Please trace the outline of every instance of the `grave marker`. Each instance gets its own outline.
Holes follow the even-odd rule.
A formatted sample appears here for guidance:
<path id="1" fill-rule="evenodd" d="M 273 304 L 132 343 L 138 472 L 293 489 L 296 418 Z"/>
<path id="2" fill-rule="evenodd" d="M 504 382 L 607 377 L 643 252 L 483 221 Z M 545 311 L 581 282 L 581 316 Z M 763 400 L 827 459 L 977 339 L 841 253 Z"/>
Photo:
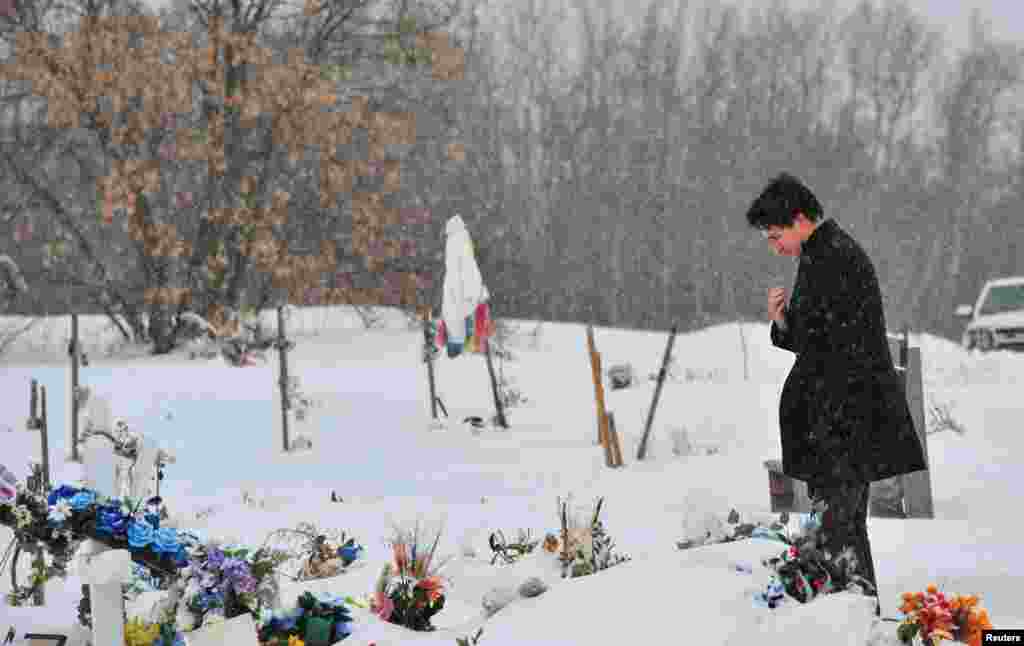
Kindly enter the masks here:
<path id="1" fill-rule="evenodd" d="M 930 473 L 928 469 L 872 483 L 868 516 L 881 517 L 934 518 Z M 889 339 L 893 356 L 899 357 L 900 365 L 896 368 L 903 381 L 911 414 L 924 451 L 926 464 L 928 460 L 926 424 L 924 414 L 922 368 L 920 348 L 909 348 L 909 334 L 905 329 L 902 339 Z M 811 513 L 812 507 L 805 482 L 791 478 L 782 473 L 781 460 L 766 460 L 763 465 L 769 473 L 769 492 L 772 512 Z M 890 500 L 895 497 L 903 509 L 893 510 Z"/>

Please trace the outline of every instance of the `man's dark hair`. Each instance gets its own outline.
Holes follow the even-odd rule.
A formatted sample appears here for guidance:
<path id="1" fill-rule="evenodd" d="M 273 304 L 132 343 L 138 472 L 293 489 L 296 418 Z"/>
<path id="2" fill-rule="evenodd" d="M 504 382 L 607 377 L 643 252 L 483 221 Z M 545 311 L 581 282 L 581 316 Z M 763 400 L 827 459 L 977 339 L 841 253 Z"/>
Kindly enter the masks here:
<path id="1" fill-rule="evenodd" d="M 817 222 L 823 212 L 822 206 L 811 190 L 798 179 L 788 173 L 783 172 L 773 179 L 753 203 L 747 212 L 746 217 L 750 227 L 764 230 L 770 226 L 788 227 L 793 225 L 797 213 L 802 212 L 812 222 Z"/>

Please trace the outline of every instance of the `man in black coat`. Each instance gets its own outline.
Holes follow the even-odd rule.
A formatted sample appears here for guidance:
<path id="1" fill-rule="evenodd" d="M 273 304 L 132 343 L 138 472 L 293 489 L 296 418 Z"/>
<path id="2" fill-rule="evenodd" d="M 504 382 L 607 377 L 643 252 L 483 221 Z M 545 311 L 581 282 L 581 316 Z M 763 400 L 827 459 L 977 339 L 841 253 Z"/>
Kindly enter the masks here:
<path id="1" fill-rule="evenodd" d="M 812 192 L 796 178 L 784 173 L 771 181 L 746 214 L 749 225 L 762 231 L 778 254 L 799 258 L 798 274 L 787 306 L 784 288 L 770 288 L 768 302 L 772 344 L 797 355 L 783 388 L 779 408 L 784 474 L 807 483 L 812 501 L 824 506 L 821 537 L 825 550 L 836 556 L 849 547 L 856 557 L 855 572 L 871 583 L 877 596 L 877 586 L 866 526 L 870 482 L 927 469 L 923 450 L 912 419 L 901 378 L 896 371 L 889 348 L 881 292 L 873 265 L 862 247 L 831 219 L 824 219 L 822 207 Z"/>

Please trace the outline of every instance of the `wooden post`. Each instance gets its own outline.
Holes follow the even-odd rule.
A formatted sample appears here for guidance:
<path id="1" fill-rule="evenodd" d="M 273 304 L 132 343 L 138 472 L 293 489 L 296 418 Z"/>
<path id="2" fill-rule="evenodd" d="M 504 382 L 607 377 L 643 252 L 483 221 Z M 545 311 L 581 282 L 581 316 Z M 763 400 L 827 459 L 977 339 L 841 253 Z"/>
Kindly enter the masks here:
<path id="1" fill-rule="evenodd" d="M 592 376 L 595 388 L 595 397 L 597 409 L 598 437 L 598 444 L 607 448 L 607 419 L 605 415 L 605 407 L 603 387 L 601 376 L 601 362 L 599 353 L 597 351 L 592 326 L 588 325 L 586 329 L 588 348 L 590 356 L 592 371 Z"/>
<path id="2" fill-rule="evenodd" d="M 51 485 L 50 460 L 49 460 L 48 437 L 47 404 L 46 388 L 42 385 L 40 394 L 41 398 L 41 422 L 40 426 L 41 442 L 42 475 L 43 479 L 43 492 L 49 492 Z"/>
<path id="3" fill-rule="evenodd" d="M 290 404 L 288 394 L 289 387 L 287 358 L 288 342 L 285 334 L 284 311 L 284 305 L 277 307 L 278 338 L 279 362 L 280 372 L 279 383 L 281 402 L 282 435 L 283 449 L 286 453 L 290 451 L 289 430 L 289 412 Z"/>
<path id="4" fill-rule="evenodd" d="M 79 433 L 78 399 L 76 395 L 79 387 L 79 362 L 80 358 L 79 345 L 79 323 L 77 314 L 71 313 L 71 339 L 69 349 L 71 364 L 70 402 L 71 444 L 71 462 L 80 462 L 78 441 Z"/>
<path id="5" fill-rule="evenodd" d="M 503 428 L 507 429 L 508 427 L 499 393 L 498 386 L 491 355 L 490 346 L 486 339 L 481 339 L 485 347 L 484 352 L 489 373 L 494 401 L 498 418 L 499 425 Z"/>
<path id="6" fill-rule="evenodd" d="M 38 411 L 38 382 L 36 379 L 32 379 L 30 389 L 30 418 L 29 423 L 31 428 L 35 429 L 39 419 L 37 415 Z"/>
<path id="7" fill-rule="evenodd" d="M 436 384 L 432 356 L 432 346 L 433 342 L 430 323 L 432 319 L 432 312 L 430 308 L 427 308 L 424 314 L 423 323 L 424 347 L 424 361 L 427 366 L 431 414 L 433 420 L 437 420 L 437 405 Z"/>
<path id="8" fill-rule="evenodd" d="M 909 348 L 908 353 L 908 362 L 904 377 L 908 403 L 922 447 L 926 465 L 928 464 L 927 432 L 924 411 L 921 352 L 920 348 Z M 930 470 L 923 470 L 902 476 L 904 495 L 904 501 L 907 517 L 914 518 L 934 518 L 932 491 L 930 477 Z"/>
<path id="9" fill-rule="evenodd" d="M 671 358 L 671 354 L 678 328 L 678 324 L 674 324 L 671 329 L 670 336 L 663 357 L 652 401 L 645 424 L 644 430 L 637 454 L 637 460 L 643 460 L 646 455 L 646 448 L 650 433 L 654 416 L 666 375 L 668 364 Z"/>
<path id="10" fill-rule="evenodd" d="M 614 413 L 607 412 L 609 438 L 613 467 L 620 467 L 624 466 L 620 443 L 614 419 Z"/>

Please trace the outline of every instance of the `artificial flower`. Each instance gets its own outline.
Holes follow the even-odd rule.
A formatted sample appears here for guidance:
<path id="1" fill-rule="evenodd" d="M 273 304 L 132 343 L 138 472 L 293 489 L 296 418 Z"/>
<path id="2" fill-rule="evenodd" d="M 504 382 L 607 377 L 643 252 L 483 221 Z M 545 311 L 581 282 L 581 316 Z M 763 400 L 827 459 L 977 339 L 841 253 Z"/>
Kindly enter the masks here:
<path id="1" fill-rule="evenodd" d="M 18 528 L 23 529 L 31 525 L 33 519 L 31 511 L 26 505 L 17 505 L 14 509 L 14 514 Z"/>
<path id="2" fill-rule="evenodd" d="M 334 638 L 336 641 L 340 641 L 352 634 L 352 622 L 348 621 L 343 621 L 335 624 Z"/>
<path id="3" fill-rule="evenodd" d="M 403 543 L 395 543 L 393 547 L 395 570 L 400 573 L 405 571 L 408 564 L 408 559 L 406 551 L 406 545 Z"/>
<path id="4" fill-rule="evenodd" d="M 351 545 L 345 545 L 337 550 L 338 555 L 346 566 L 353 562 L 358 558 L 359 554 L 362 550 L 361 546 Z"/>
<path id="5" fill-rule="evenodd" d="M 387 595 L 382 592 L 376 592 L 371 604 L 373 612 L 382 619 L 386 621 L 389 620 L 394 611 L 395 607 L 394 603 Z"/>
<path id="6" fill-rule="evenodd" d="M 62 485 L 51 492 L 48 497 L 47 500 L 48 505 L 53 506 L 61 499 L 67 498 L 71 498 L 81 490 L 67 485 Z"/>
<path id="7" fill-rule="evenodd" d="M 296 636 L 289 636 L 288 646 L 304 646 L 303 640 Z"/>
<path id="8" fill-rule="evenodd" d="M 428 600 L 432 603 L 442 596 L 443 592 L 443 583 L 440 577 L 432 576 L 417 582 L 416 587 L 422 590 L 426 593 Z"/>
<path id="9" fill-rule="evenodd" d="M 75 494 L 71 499 L 70 505 L 73 510 L 78 511 L 83 511 L 87 509 L 96 502 L 96 495 L 93 491 L 83 490 Z"/>
<path id="10" fill-rule="evenodd" d="M 154 534 L 153 541 L 154 551 L 160 554 L 175 554 L 179 552 L 180 548 L 177 537 L 177 531 L 173 528 L 162 528 L 156 530 Z"/>
<path id="11" fill-rule="evenodd" d="M 115 504 L 101 506 L 97 511 L 97 532 L 102 533 L 115 535 L 123 533 L 127 525 L 128 518 L 122 511 L 120 506 Z"/>
<path id="12" fill-rule="evenodd" d="M 60 499 L 56 504 L 51 506 L 48 516 L 48 520 L 55 523 L 63 523 L 71 514 L 72 507 L 67 498 L 63 499 Z"/>
<path id="13" fill-rule="evenodd" d="M 207 555 L 206 560 L 209 565 L 214 568 L 220 568 L 226 559 L 223 551 L 216 547 L 210 547 L 207 551 Z"/>
<path id="14" fill-rule="evenodd" d="M 130 547 L 137 549 L 141 549 L 151 544 L 154 539 L 154 530 L 148 523 L 132 520 L 128 526 L 128 539 Z"/>

